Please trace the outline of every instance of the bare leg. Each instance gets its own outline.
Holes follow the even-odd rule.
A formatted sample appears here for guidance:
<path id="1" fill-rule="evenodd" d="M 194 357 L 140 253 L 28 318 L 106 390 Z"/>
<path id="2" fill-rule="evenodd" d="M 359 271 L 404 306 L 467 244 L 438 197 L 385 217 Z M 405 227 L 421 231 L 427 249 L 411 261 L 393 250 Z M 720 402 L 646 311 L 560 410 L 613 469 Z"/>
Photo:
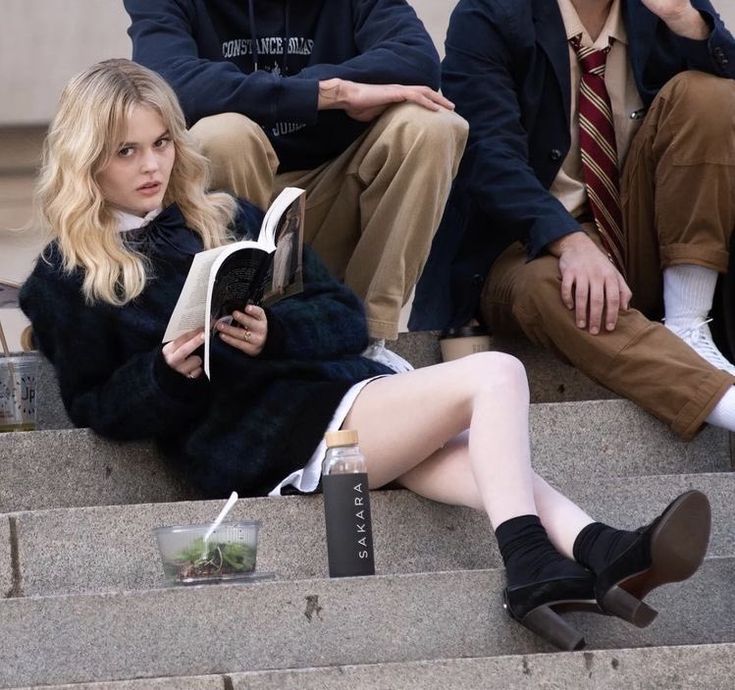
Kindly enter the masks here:
<path id="1" fill-rule="evenodd" d="M 524 370 L 516 359 L 500 353 L 485 353 L 451 362 L 378 380 L 367 386 L 358 397 L 343 426 L 358 429 L 361 448 L 365 454 L 373 487 L 381 486 L 393 480 L 426 497 L 446 503 L 463 505 L 487 511 L 494 527 L 517 515 L 538 514 L 556 547 L 570 558 L 574 539 L 580 530 L 593 519 L 536 475 L 531 468 L 528 432 L 528 393 Z M 386 420 L 401 420 L 387 425 Z"/>
<path id="2" fill-rule="evenodd" d="M 472 472 L 467 434 L 462 434 L 451 441 L 443 448 L 397 480 L 408 489 L 433 500 L 455 505 L 464 505 L 480 510 L 485 510 Z M 533 483 L 534 497 L 539 517 L 556 549 L 568 558 L 573 559 L 573 547 L 575 539 L 584 527 L 594 521 L 587 513 L 550 485 L 534 472 Z"/>
<path id="3" fill-rule="evenodd" d="M 551 486 L 539 475 L 534 474 L 534 495 L 540 518 L 552 542 L 557 550 L 568 558 L 573 559 L 573 546 L 576 538 L 583 528 L 594 521 L 587 513 L 565 496 Z"/>
<path id="4" fill-rule="evenodd" d="M 443 503 L 470 507 L 482 511 L 486 511 L 472 471 L 469 453 L 469 432 L 463 432 L 418 465 L 395 480 L 406 488 L 427 498 Z"/>
<path id="5" fill-rule="evenodd" d="M 478 493 L 494 527 L 515 516 L 537 514 L 534 498 L 528 434 L 528 387 L 522 365 L 512 357 L 499 353 L 484 353 L 463 359 L 378 380 L 366 387 L 357 398 L 343 427 L 358 429 L 361 447 L 366 457 L 373 488 L 401 477 L 432 456 L 460 433 L 468 429 L 470 466 Z M 457 477 L 449 473 L 438 473 L 442 483 L 432 481 L 431 464 L 407 481 L 427 496 L 476 506 L 476 496 L 465 473 Z M 444 451 L 446 457 L 452 458 L 451 448 Z"/>

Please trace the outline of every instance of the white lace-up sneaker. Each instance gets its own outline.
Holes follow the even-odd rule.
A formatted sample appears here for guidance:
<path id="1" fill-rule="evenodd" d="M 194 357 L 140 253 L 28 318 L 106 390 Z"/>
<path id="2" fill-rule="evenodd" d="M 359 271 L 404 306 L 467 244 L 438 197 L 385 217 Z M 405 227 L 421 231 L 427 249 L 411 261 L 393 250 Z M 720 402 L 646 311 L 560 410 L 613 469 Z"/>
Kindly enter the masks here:
<path id="1" fill-rule="evenodd" d="M 413 366 L 403 358 L 385 347 L 385 340 L 373 340 L 362 354 L 362 356 L 385 365 L 398 373 L 404 373 L 413 370 Z"/>
<path id="2" fill-rule="evenodd" d="M 710 329 L 708 325 L 713 319 L 708 319 L 687 328 L 676 329 L 665 323 L 666 327 L 683 340 L 704 359 L 709 363 L 718 369 L 723 370 L 735 376 L 735 365 L 727 360 L 717 348 L 713 341 Z"/>

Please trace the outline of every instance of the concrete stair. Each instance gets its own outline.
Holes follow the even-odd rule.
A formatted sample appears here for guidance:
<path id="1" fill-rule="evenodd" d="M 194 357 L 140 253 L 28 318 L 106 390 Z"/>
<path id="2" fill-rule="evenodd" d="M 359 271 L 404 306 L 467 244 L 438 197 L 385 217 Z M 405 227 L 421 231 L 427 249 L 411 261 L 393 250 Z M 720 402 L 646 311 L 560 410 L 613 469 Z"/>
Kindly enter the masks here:
<path id="1" fill-rule="evenodd" d="M 510 353 L 522 360 L 527 369 L 532 402 L 566 402 L 613 399 L 618 398 L 615 394 L 594 382 L 573 367 L 553 357 L 521 338 L 494 336 L 492 343 L 494 349 Z M 40 429 L 66 429 L 73 427 L 60 400 L 53 370 L 45 361 L 40 368 L 39 380 L 38 425 Z M 397 342 L 391 344 L 392 349 L 412 363 L 417 368 L 440 362 L 441 358 L 437 332 L 401 333 Z"/>
<path id="2" fill-rule="evenodd" d="M 165 586 L 151 529 L 163 525 L 206 523 L 220 508 L 221 502 L 194 501 L 190 502 L 26 511 L 7 515 L 16 543 L 9 560 L 17 566 L 13 587 L 25 597 L 127 591 Z M 373 492 L 374 532 L 377 573 L 385 575 L 412 574 L 440 571 L 498 568 L 502 566 L 486 516 L 477 511 L 434 503 L 404 490 Z M 638 477 L 634 483 L 625 478 L 603 478 L 579 473 L 576 482 L 556 482 L 564 491 L 602 521 L 632 529 L 646 523 L 680 493 L 695 487 L 708 495 L 713 508 L 713 529 L 708 556 L 715 558 L 735 557 L 735 535 L 729 526 L 735 523 L 735 476 L 714 474 L 669 475 Z M 328 577 L 322 495 L 276 499 L 241 499 L 230 515 L 234 518 L 259 520 L 263 523 L 258 554 L 258 570 L 275 572 L 281 581 Z"/>
<path id="3" fill-rule="evenodd" d="M 630 649 L 602 650 L 560 654 L 554 653 L 449 659 L 396 663 L 353 665 L 168 678 L 152 678 L 125 681 L 47 686 L 35 686 L 37 690 L 183 690 L 342 690 L 347 687 L 363 690 L 416 690 L 466 690 L 470 688 L 501 690 L 512 688 L 554 689 L 591 687 L 597 690 L 616 690 L 620 688 L 666 688 L 672 690 L 724 690 L 732 687 L 728 679 L 735 656 L 735 644 L 703 644 L 702 645 Z"/>
<path id="4" fill-rule="evenodd" d="M 152 445 L 145 443 L 120 444 L 102 439 L 87 429 L 64 429 L 0 435 L 0 511 L 7 512 L 44 508 L 188 500 L 195 495 L 160 457 Z M 567 403 L 537 403 L 531 407 L 531 429 L 535 466 L 548 478 L 573 476 L 587 465 L 599 475 L 635 476 L 657 473 L 728 471 L 732 466 L 729 434 L 710 427 L 688 444 L 678 440 L 659 422 L 623 399 Z M 29 473 L 34 477 L 33 483 L 28 482 Z"/>
<path id="5" fill-rule="evenodd" d="M 572 621 L 585 632 L 588 648 L 582 653 L 559 653 L 507 618 L 500 605 L 503 582 L 501 563 L 487 519 L 475 511 L 433 503 L 403 490 L 372 492 L 377 576 L 334 581 L 327 578 L 322 496 L 239 500 L 232 516 L 263 521 L 257 571 L 274 573 L 274 578 L 251 583 L 177 588 L 165 584 L 151 529 L 160 525 L 206 522 L 217 512 L 222 502 L 202 501 L 167 467 L 150 444 L 111 444 L 87 430 L 71 429 L 60 409 L 52 372 L 46 367 L 41 389 L 41 431 L 0 435 L 0 598 L 0 688 L 72 687 L 78 690 L 208 689 L 373 688 L 709 688 L 730 687 L 735 650 L 735 529 L 734 478 L 730 434 L 708 428 L 689 445 L 676 440 L 661 423 L 528 344 L 495 342 L 525 359 L 534 396 L 530 420 L 536 469 L 601 520 L 631 528 L 646 523 L 680 492 L 697 487 L 707 494 L 713 506 L 713 533 L 706 563 L 692 580 L 655 591 L 649 600 L 661 615 L 644 631 L 595 614 L 573 614 Z M 417 364 L 431 364 L 439 354 L 435 334 L 409 334 L 394 348 Z"/>
<path id="6" fill-rule="evenodd" d="M 531 653 L 551 650 L 546 644 L 507 618 L 499 604 L 503 585 L 502 569 L 485 569 L 389 575 L 339 580 L 315 579 L 182 588 L 154 589 L 95 594 L 19 598 L 3 601 L 0 636 L 0 685 L 93 681 L 146 676 L 206 675 L 223 671 L 268 670 L 276 669 Z M 734 559 L 708 559 L 694 578 L 683 585 L 672 585 L 653 594 L 649 602 L 662 611 L 655 623 L 644 630 L 634 629 L 618 620 L 592 614 L 569 616 L 585 633 L 590 649 L 735 643 L 732 615 L 735 592 L 731 586 Z"/>

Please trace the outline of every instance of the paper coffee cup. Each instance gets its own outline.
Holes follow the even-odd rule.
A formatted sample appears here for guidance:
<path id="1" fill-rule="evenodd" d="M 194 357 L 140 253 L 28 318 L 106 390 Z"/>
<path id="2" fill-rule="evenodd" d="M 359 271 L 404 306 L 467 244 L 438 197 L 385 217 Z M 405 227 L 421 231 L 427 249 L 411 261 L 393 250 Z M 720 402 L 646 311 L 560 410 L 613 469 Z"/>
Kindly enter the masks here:
<path id="1" fill-rule="evenodd" d="M 490 350 L 491 338 L 487 331 L 482 326 L 467 326 L 462 328 L 450 329 L 441 334 L 440 339 L 440 345 L 442 356 L 444 362 L 455 360 L 468 355 L 476 353 Z"/>

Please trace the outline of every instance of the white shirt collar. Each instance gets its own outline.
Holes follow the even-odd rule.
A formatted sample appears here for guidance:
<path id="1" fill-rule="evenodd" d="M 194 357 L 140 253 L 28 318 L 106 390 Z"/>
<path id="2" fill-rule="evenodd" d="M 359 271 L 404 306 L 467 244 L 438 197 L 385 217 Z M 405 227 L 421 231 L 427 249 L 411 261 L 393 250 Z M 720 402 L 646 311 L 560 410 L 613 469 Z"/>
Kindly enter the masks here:
<path id="1" fill-rule="evenodd" d="M 618 42 L 628 45 L 628 40 L 620 0 L 614 0 L 609 10 L 608 16 L 598 38 L 594 43 L 585 29 L 571 0 L 557 0 L 560 9 L 568 40 L 581 35 L 583 46 L 601 49 L 607 47 L 610 43 L 610 39 L 614 39 Z"/>
<path id="2" fill-rule="evenodd" d="M 162 212 L 162 208 L 157 208 L 142 217 L 120 210 L 113 211 L 118 222 L 118 232 L 124 232 L 140 228 L 146 225 Z"/>

